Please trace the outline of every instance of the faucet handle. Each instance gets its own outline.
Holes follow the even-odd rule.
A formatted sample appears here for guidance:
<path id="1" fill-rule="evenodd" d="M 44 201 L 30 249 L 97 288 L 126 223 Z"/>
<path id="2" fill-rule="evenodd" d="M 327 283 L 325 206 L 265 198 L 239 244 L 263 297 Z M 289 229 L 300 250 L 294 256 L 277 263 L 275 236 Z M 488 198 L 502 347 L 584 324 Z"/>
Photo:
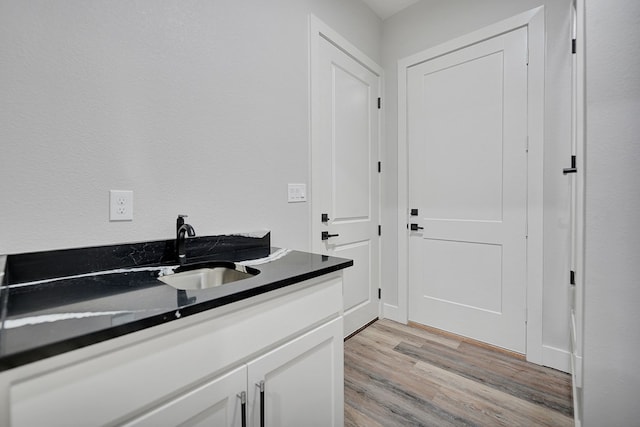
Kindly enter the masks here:
<path id="1" fill-rule="evenodd" d="M 178 216 L 176 222 L 176 229 L 178 229 L 183 225 L 185 224 L 184 218 L 188 217 L 188 215 L 184 214 L 178 214 Z"/>

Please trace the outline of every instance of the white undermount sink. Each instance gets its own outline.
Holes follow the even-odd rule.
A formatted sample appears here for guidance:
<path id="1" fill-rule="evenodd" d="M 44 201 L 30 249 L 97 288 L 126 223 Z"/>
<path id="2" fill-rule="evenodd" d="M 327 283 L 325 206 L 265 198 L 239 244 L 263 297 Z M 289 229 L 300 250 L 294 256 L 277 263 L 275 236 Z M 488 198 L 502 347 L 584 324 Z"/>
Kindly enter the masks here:
<path id="1" fill-rule="evenodd" d="M 159 280 L 177 289 L 186 290 L 194 290 L 211 288 L 249 278 L 259 273 L 256 269 L 235 264 L 231 262 L 211 262 L 182 266 L 176 268 L 175 273 L 158 277 Z"/>

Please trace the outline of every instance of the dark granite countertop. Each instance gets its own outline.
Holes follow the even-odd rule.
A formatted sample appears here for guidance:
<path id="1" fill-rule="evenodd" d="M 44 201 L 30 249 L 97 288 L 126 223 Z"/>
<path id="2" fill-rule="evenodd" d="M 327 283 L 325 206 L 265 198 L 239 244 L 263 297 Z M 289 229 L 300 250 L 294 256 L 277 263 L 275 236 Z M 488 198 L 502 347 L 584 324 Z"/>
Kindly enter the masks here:
<path id="1" fill-rule="evenodd" d="M 164 267 L 177 265 L 169 254 L 158 261 L 157 253 L 172 254 L 172 242 L 168 241 L 60 251 L 54 253 L 26 254 L 7 257 L 7 266 L 0 292 L 0 371 L 5 370 L 218 307 L 300 282 L 351 266 L 354 261 L 328 256 L 271 248 L 268 234 L 259 239 L 241 238 L 240 244 L 227 236 L 214 236 L 190 240 L 196 261 L 213 260 L 234 261 L 258 269 L 260 273 L 249 278 L 213 288 L 198 290 L 178 290 L 158 280 L 159 271 Z M 75 266 L 61 266 L 61 260 L 75 260 Z"/>

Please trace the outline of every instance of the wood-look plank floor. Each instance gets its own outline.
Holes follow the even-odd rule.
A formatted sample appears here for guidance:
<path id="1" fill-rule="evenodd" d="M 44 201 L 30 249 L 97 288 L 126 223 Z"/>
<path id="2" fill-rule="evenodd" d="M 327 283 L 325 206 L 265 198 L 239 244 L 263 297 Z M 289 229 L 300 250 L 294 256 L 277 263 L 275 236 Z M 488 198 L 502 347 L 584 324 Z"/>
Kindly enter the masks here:
<path id="1" fill-rule="evenodd" d="M 379 320 L 345 342 L 345 426 L 438 426 L 573 426 L 573 413 L 570 376 L 562 372 L 532 364 L 508 354 L 451 336 L 386 320 Z"/>

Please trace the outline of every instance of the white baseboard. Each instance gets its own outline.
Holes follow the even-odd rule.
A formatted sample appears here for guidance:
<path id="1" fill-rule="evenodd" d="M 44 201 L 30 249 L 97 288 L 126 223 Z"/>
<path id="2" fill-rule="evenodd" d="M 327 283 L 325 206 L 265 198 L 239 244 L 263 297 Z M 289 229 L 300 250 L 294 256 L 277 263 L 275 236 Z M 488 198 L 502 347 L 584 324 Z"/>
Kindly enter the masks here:
<path id="1" fill-rule="evenodd" d="M 384 318 L 398 322 L 398 323 L 407 324 L 406 314 L 402 312 L 399 306 L 390 305 L 385 303 L 382 307 L 382 313 L 381 318 Z"/>
<path id="2" fill-rule="evenodd" d="M 569 351 L 543 345 L 543 354 L 542 365 L 556 369 L 567 373 L 571 373 L 571 355 Z"/>

